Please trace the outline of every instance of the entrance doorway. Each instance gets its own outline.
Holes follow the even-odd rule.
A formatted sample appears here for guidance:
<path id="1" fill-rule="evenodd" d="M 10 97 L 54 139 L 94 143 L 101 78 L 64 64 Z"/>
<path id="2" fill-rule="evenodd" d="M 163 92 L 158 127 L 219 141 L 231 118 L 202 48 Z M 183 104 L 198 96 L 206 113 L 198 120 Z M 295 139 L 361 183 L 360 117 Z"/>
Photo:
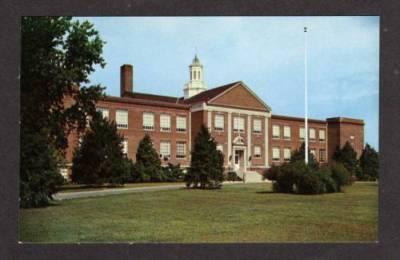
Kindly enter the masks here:
<path id="1" fill-rule="evenodd" d="M 240 171 L 244 170 L 244 151 L 242 150 L 233 150 L 235 151 L 234 155 L 234 162 L 235 170 L 240 170 Z"/>

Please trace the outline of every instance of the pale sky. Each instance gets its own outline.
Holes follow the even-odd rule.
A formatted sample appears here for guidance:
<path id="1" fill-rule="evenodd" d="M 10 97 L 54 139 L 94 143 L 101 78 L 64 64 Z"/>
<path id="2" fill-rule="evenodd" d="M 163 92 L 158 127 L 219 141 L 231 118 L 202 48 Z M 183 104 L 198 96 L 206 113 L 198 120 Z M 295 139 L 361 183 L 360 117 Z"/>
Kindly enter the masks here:
<path id="1" fill-rule="evenodd" d="M 103 55 L 107 64 L 104 69 L 99 68 L 91 76 L 92 83 L 99 83 L 106 87 L 106 94 L 119 97 L 120 81 L 119 67 L 123 64 L 134 64 L 134 91 L 174 96 L 183 96 L 183 86 L 189 79 L 188 67 L 196 51 L 204 69 L 204 78 L 209 88 L 215 87 L 240 80 L 247 85 L 272 108 L 272 114 L 304 117 L 304 26 L 308 26 L 308 60 L 309 114 L 310 118 L 323 119 L 337 116 L 359 118 L 365 121 L 365 140 L 378 150 L 378 123 L 379 67 L 379 17 L 375 16 L 339 17 L 88 17 L 81 17 L 80 20 L 90 20 L 106 42 Z"/>

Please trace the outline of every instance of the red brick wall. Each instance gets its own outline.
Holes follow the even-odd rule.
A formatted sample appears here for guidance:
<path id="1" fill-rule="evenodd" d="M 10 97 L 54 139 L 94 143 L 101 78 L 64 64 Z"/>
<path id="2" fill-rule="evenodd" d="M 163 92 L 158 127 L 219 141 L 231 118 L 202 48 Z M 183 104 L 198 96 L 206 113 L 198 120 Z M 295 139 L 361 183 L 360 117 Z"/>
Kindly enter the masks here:
<path id="1" fill-rule="evenodd" d="M 300 128 L 304 126 L 304 120 L 300 118 L 298 119 L 287 118 L 279 116 L 272 116 L 271 120 L 271 124 L 269 126 L 270 153 L 269 160 L 270 164 L 280 164 L 284 162 L 283 148 L 291 148 L 292 153 L 296 150 L 300 148 L 304 140 L 300 139 Z M 309 149 L 315 149 L 316 153 L 316 157 L 317 161 L 320 161 L 319 154 L 320 150 L 325 151 L 325 162 L 327 162 L 327 145 L 329 137 L 328 136 L 327 126 L 324 121 L 310 120 L 308 122 L 308 128 L 314 128 L 316 132 L 316 136 L 315 140 L 309 139 Z M 272 125 L 280 125 L 280 138 L 276 139 L 272 137 Z M 278 147 L 280 150 L 280 160 L 276 161 L 272 160 L 272 151 L 273 147 Z M 291 130 L 291 136 L 290 140 L 284 140 L 284 126 L 290 126 Z M 325 141 L 319 141 L 319 129 L 325 130 Z"/>
<path id="2" fill-rule="evenodd" d="M 228 106 L 237 107 L 241 107 L 247 109 L 251 109 L 251 108 L 265 111 L 265 108 L 263 104 L 248 91 L 245 87 L 241 86 L 237 86 L 228 91 L 228 92 L 220 97 L 217 98 L 211 102 L 211 104 Z"/>
<path id="3" fill-rule="evenodd" d="M 152 106 L 132 104 L 116 102 L 103 101 L 99 101 L 97 107 L 105 108 L 109 109 L 109 116 L 110 120 L 115 120 L 116 110 L 121 109 L 128 111 L 128 129 L 119 129 L 120 132 L 128 142 L 128 157 L 134 160 L 136 159 L 136 152 L 139 143 L 146 133 L 152 138 L 153 144 L 157 152 L 159 152 L 160 145 L 160 141 L 169 141 L 171 145 L 171 159 L 168 161 L 174 164 L 179 163 L 183 166 L 188 166 L 190 159 L 189 131 L 191 130 L 189 123 L 189 110 L 185 109 L 171 108 Z M 142 116 L 143 112 L 150 112 L 154 113 L 154 118 L 155 128 L 151 131 L 143 129 Z M 171 132 L 160 132 L 160 114 L 167 114 L 171 115 Z M 186 142 L 186 159 L 176 159 L 176 142 L 181 141 Z M 187 131 L 183 133 L 176 131 L 176 116 L 186 116 L 187 126 Z M 74 135 L 69 136 L 69 147 L 67 150 L 66 160 L 71 161 L 72 155 L 72 151 L 78 142 L 78 138 Z M 163 164 L 167 164 L 168 162 L 161 161 Z"/>
<path id="4" fill-rule="evenodd" d="M 335 151 L 337 146 L 342 147 L 348 141 L 353 147 L 356 152 L 358 157 L 361 156 L 362 151 L 364 146 L 364 124 L 362 120 L 347 119 L 341 118 L 333 118 L 328 120 L 328 128 L 330 140 L 329 143 L 329 156 L 332 157 Z"/>

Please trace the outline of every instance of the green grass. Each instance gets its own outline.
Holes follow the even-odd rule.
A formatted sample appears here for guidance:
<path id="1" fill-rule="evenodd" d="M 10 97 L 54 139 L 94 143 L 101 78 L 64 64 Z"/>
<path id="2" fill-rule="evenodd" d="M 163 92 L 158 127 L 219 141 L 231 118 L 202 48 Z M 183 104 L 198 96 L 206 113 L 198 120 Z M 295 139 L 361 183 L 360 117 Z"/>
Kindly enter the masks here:
<path id="1" fill-rule="evenodd" d="M 64 193 L 75 192 L 86 191 L 103 190 L 112 189 L 127 188 L 146 187 L 163 186 L 176 185 L 183 184 L 183 182 L 159 182 L 155 183 L 128 183 L 121 186 L 116 186 L 104 184 L 104 185 L 97 186 L 78 184 L 68 184 L 61 186 L 59 193 Z"/>
<path id="2" fill-rule="evenodd" d="M 297 241 L 377 241 L 378 197 L 378 185 L 374 183 L 357 183 L 347 188 L 344 193 L 317 195 L 297 195 L 270 193 L 271 186 L 268 182 L 259 184 L 248 184 L 226 185 L 220 190 L 174 190 L 147 192 L 63 201 L 49 207 L 40 209 L 21 209 L 19 219 L 19 241 L 30 242 L 80 242 L 103 241 L 162 242 L 274 242 Z"/>

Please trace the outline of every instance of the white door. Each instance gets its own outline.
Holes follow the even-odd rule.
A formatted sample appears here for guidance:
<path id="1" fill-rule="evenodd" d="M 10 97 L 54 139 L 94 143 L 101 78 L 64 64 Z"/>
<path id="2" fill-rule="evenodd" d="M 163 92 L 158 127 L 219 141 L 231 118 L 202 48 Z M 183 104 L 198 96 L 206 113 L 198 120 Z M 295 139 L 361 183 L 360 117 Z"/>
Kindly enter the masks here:
<path id="1" fill-rule="evenodd" d="M 235 171 L 239 170 L 240 168 L 240 152 L 242 151 L 236 150 L 235 149 L 234 165 Z"/>

